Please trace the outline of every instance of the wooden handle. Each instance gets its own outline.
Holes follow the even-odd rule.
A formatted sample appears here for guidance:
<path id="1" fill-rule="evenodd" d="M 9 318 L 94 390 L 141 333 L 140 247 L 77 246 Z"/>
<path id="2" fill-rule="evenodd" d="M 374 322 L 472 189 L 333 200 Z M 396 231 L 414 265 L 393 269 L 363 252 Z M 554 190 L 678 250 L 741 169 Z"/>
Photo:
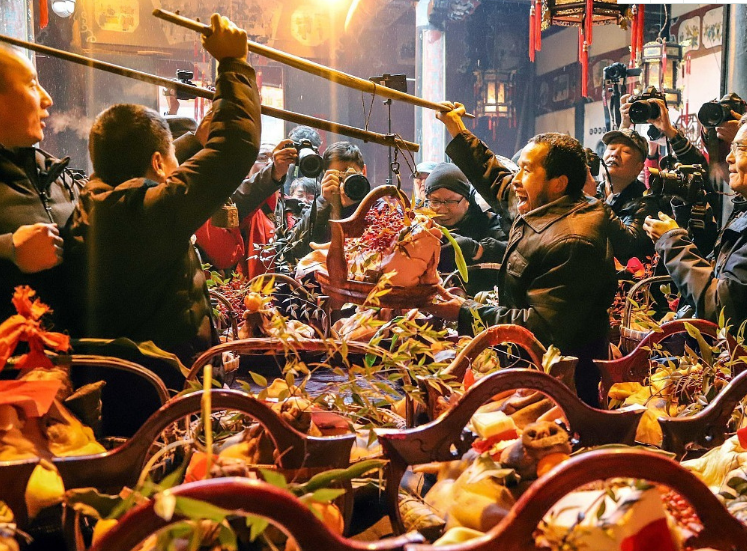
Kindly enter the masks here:
<path id="1" fill-rule="evenodd" d="M 248 48 L 251 52 L 300 70 L 356 90 L 381 96 L 385 98 L 397 100 L 417 106 L 440 112 L 447 112 L 452 109 L 439 103 L 431 101 L 375 83 L 323 65 L 252 41 L 247 39 Z M 152 14 L 158 18 L 208 36 L 212 33 L 211 27 L 199 22 L 165 10 L 155 9 Z M 464 113 L 463 118 L 475 118 L 472 114 Z"/>
<path id="2" fill-rule="evenodd" d="M 663 433 L 663 448 L 673 452 L 679 456 L 684 456 L 689 444 L 693 444 L 708 449 L 720 445 L 725 441 L 731 416 L 734 409 L 747 395 L 747 371 L 743 371 L 728 384 L 706 408 L 692 416 L 675 418 L 663 417 L 657 418 Z"/>
<path id="3" fill-rule="evenodd" d="M 385 429 L 376 429 L 382 443 L 386 442 L 390 448 L 403 458 L 409 464 L 417 464 L 435 461 L 447 461 L 459 458 L 452 452 L 452 446 L 460 447 L 463 430 L 479 407 L 489 401 L 492 396 L 508 390 L 527 389 L 539 391 L 557 403 L 568 420 L 571 432 L 578 436 L 580 446 L 589 446 L 613 443 L 633 444 L 636 428 L 643 411 L 609 411 L 592 408 L 580 400 L 566 385 L 549 375 L 535 370 L 518 368 L 498 371 L 479 379 L 458 402 L 439 419 L 422 426 L 404 431 L 390 432 Z"/>
<path id="4" fill-rule="evenodd" d="M 703 522 L 704 530 L 697 538 L 696 547 L 712 547 L 717 549 L 747 551 L 747 528 L 729 513 L 714 494 L 693 474 L 663 455 L 642 450 L 620 449 L 593 451 L 579 455 L 560 465 L 531 485 L 504 519 L 483 537 L 464 544 L 439 547 L 444 551 L 524 551 L 537 549 L 532 534 L 547 512 L 564 496 L 583 485 L 594 481 L 617 477 L 638 478 L 666 485 L 687 500 Z M 407 547 L 408 551 L 426 551 L 427 546 L 413 545 Z"/>
<path id="5" fill-rule="evenodd" d="M 25 41 L 11 37 L 0 35 L 0 42 L 4 42 L 54 57 L 121 76 L 176 90 L 197 97 L 213 100 L 215 95 L 213 91 L 143 72 L 42 45 Z M 261 114 L 301 125 L 305 125 L 330 132 L 390 147 L 394 147 L 415 152 L 419 151 L 420 146 L 416 143 L 403 140 L 395 135 L 391 134 L 385 135 L 309 116 L 268 106 L 261 105 Z"/>
<path id="6" fill-rule="evenodd" d="M 667 275 L 663 275 L 646 278 L 634 284 L 627 293 L 621 323 L 623 327 L 629 328 L 635 296 L 642 287 L 649 287 L 656 283 L 672 282 L 671 276 Z"/>
<path id="7" fill-rule="evenodd" d="M 644 410 L 611 412 L 592 408 L 585 404 L 563 383 L 551 376 L 539 371 L 524 369 L 506 369 L 486 376 L 477 381 L 454 407 L 438 420 L 416 428 L 404 431 L 375 430 L 387 458 L 390 462 L 387 468 L 387 494 L 393 526 L 400 532 L 404 529 L 397 504 L 400 479 L 408 466 L 425 463 L 458 460 L 469 448 L 473 439 L 465 433 L 464 428 L 478 408 L 496 394 L 507 390 L 528 389 L 539 391 L 555 401 L 563 411 L 570 425 L 571 432 L 576 435 L 582 447 L 612 443 L 633 444 L 636 429 Z"/>
<path id="8" fill-rule="evenodd" d="M 330 346 L 333 342 L 337 346 L 342 346 L 342 341 L 329 339 L 306 339 L 287 342 L 277 338 L 247 338 L 228 342 L 213 346 L 198 357 L 192 367 L 187 377 L 187 381 L 195 380 L 202 371 L 205 365 L 215 357 L 221 357 L 223 352 L 232 352 L 240 354 L 258 353 L 259 352 L 281 354 L 290 346 L 296 351 L 313 352 L 330 352 Z M 376 347 L 355 341 L 345 341 L 349 353 L 364 355 L 376 351 Z"/>
<path id="9" fill-rule="evenodd" d="M 262 516 L 280 527 L 296 540 L 302 550 L 349 551 L 364 550 L 379 551 L 390 551 L 403 550 L 407 543 L 423 542 L 422 536 L 416 533 L 372 543 L 349 540 L 329 531 L 317 517 L 291 493 L 260 481 L 237 478 L 224 478 L 191 483 L 176 487 L 172 492 L 175 496 L 199 500 L 226 509 L 240 511 L 245 514 Z M 144 539 L 170 524 L 154 512 L 154 501 L 150 500 L 129 512 L 99 541 L 89 551 L 129 551 L 137 547 Z M 176 517 L 172 522 L 180 520 Z"/>
<path id="10" fill-rule="evenodd" d="M 55 458 L 53 461 L 58 468 L 67 488 L 95 487 L 101 491 L 118 493 L 122 487 L 135 484 L 152 444 L 165 428 L 184 417 L 200 412 L 202 391 L 173 399 L 150 417 L 134 437 L 121 446 L 105 453 L 91 456 Z M 262 424 L 276 444 L 281 456 L 280 467 L 288 469 L 326 467 L 345 467 L 349 464 L 350 452 L 355 439 L 355 434 L 326 438 L 311 437 L 298 432 L 286 423 L 267 406 L 242 392 L 229 390 L 213 390 L 212 395 L 212 410 L 233 410 L 248 414 Z"/>
<path id="11" fill-rule="evenodd" d="M 546 350 L 542 344 L 538 341 L 532 332 L 525 328 L 514 324 L 494 325 L 476 335 L 472 341 L 465 346 L 447 368 L 445 368 L 444 372 L 458 379 L 462 379 L 474 360 L 486 349 L 495 346 L 506 343 L 514 344 L 526 351 L 532 363 L 538 367 L 542 367 L 542 359 Z"/>
<path id="12" fill-rule="evenodd" d="M 719 330 L 718 326 L 710 321 L 698 319 L 682 319 L 665 323 L 660 326 L 658 331 L 652 332 L 645 336 L 631 353 L 621 358 L 614 360 L 592 360 L 601 373 L 601 403 L 606 404 L 607 397 L 612 384 L 623 382 L 642 382 L 649 374 L 649 359 L 652 346 L 677 333 L 686 332 L 685 323 L 689 323 L 700 331 L 703 335 L 716 338 Z"/>

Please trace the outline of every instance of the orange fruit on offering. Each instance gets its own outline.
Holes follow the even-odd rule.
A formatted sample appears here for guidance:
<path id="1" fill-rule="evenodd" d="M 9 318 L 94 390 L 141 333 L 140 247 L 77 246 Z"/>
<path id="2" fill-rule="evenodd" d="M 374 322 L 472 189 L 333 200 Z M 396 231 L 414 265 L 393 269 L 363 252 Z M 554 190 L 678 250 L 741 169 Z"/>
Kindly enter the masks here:
<path id="1" fill-rule="evenodd" d="M 259 311 L 262 307 L 263 303 L 261 295 L 255 292 L 249 292 L 244 298 L 244 305 L 249 312 L 255 312 Z"/>
<path id="2" fill-rule="evenodd" d="M 557 465 L 570 459 L 570 456 L 564 453 L 556 452 L 547 455 L 540 460 L 537 465 L 537 476 L 540 477 L 548 472 Z"/>

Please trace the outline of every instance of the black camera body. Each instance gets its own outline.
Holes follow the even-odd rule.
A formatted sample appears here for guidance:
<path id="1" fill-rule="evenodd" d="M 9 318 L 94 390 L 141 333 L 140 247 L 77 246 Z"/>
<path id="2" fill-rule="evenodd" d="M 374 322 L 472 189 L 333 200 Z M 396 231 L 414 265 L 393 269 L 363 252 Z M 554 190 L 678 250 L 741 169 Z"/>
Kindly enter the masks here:
<path id="1" fill-rule="evenodd" d="M 624 80 L 629 76 L 638 76 L 642 73 L 640 68 L 631 69 L 621 62 L 617 62 L 603 68 L 603 75 L 605 83 L 609 84 L 614 83 L 618 83 Z"/>
<path id="2" fill-rule="evenodd" d="M 323 160 L 314 146 L 310 140 L 305 139 L 298 142 L 289 143 L 285 148 L 296 148 L 298 155 L 298 159 L 296 165 L 303 176 L 310 178 L 316 178 L 323 172 Z"/>
<path id="3" fill-rule="evenodd" d="M 354 202 L 358 202 L 365 198 L 371 190 L 371 186 L 366 176 L 357 172 L 350 167 L 346 172 L 338 171 L 338 176 L 340 180 L 340 191 L 346 195 L 350 199 Z"/>
<path id="4" fill-rule="evenodd" d="M 739 96 L 735 93 L 731 93 L 723 96 L 720 100 L 713 100 L 702 105 L 698 113 L 698 118 L 701 124 L 707 128 L 714 128 L 721 125 L 725 122 L 733 119 L 732 111 L 736 112 L 742 115 L 747 111 L 747 103 Z"/>
<path id="5" fill-rule="evenodd" d="M 676 164 L 673 170 L 660 170 L 651 168 L 649 182 L 651 193 L 657 195 L 674 195 L 682 198 L 689 203 L 697 203 L 704 198 L 704 171 L 702 166 L 698 164 L 694 165 L 690 165 Z"/>
<path id="6" fill-rule="evenodd" d="M 666 99 L 665 95 L 659 92 L 655 87 L 651 86 L 645 91 L 638 95 L 631 96 L 628 101 L 631 105 L 629 111 L 629 115 L 630 119 L 633 124 L 645 124 L 649 120 L 658 118 L 661 114 L 660 107 L 657 103 L 650 100 L 659 99 L 663 100 L 666 106 Z"/>
<path id="7" fill-rule="evenodd" d="M 585 148 L 587 164 L 593 177 L 597 177 L 600 173 L 601 161 L 600 157 L 596 152 L 589 148 Z"/>
<path id="8" fill-rule="evenodd" d="M 191 79 L 194 78 L 194 72 L 186 70 L 176 70 L 176 76 L 177 76 L 176 80 L 181 83 L 193 86 L 196 86 Z M 186 100 L 193 99 L 195 96 L 187 92 L 176 89 L 176 98 L 179 100 Z"/>

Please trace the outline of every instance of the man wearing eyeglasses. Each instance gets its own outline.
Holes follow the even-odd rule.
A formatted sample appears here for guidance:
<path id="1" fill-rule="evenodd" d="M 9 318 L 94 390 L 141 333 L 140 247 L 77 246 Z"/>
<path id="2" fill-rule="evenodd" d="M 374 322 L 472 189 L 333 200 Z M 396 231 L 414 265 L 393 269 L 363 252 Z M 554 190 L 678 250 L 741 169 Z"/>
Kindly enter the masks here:
<path id="1" fill-rule="evenodd" d="M 483 212 L 475 200 L 475 191 L 464 174 L 456 165 L 449 163 L 440 163 L 434 167 L 425 181 L 425 205 L 436 213 L 435 220 L 448 229 L 458 243 L 467 264 L 490 262 L 500 262 L 506 249 L 507 237 L 503 231 L 496 214 Z M 455 270 L 454 250 L 449 241 L 444 239 L 439 267 L 442 272 Z"/>
<path id="2" fill-rule="evenodd" d="M 673 219 L 659 212 L 658 219 L 648 216 L 644 226 L 683 299 L 695 309 L 695 317 L 717 321 L 722 312 L 735 335 L 747 318 L 747 114 L 740 119 L 739 128 L 726 159 L 729 175 L 729 185 L 735 194 L 733 201 L 734 209 L 729 219 L 719 235 L 712 253 L 706 259 L 692 242 L 686 230 L 679 227 Z"/>

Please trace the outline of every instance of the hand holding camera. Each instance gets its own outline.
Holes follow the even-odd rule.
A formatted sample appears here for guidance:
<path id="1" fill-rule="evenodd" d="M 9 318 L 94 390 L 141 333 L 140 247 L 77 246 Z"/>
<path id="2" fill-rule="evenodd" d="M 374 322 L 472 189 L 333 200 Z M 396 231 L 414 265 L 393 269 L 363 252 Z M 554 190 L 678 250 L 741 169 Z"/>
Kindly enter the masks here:
<path id="1" fill-rule="evenodd" d="M 341 206 L 347 206 L 360 201 L 370 192 L 371 188 L 370 184 L 365 175 L 361 174 L 351 167 L 344 172 L 337 170 L 327 170 L 322 181 L 322 197 L 334 205 L 338 199 L 340 202 Z"/>
<path id="2" fill-rule="evenodd" d="M 273 164 L 271 177 L 277 182 L 285 178 L 291 164 L 295 163 L 298 159 L 298 155 L 297 151 L 293 145 L 293 141 L 289 139 L 281 141 L 274 149 L 272 153 L 272 162 Z"/>
<path id="3" fill-rule="evenodd" d="M 631 104 L 627 101 L 631 98 L 632 94 L 623 94 L 620 99 L 620 109 L 621 121 L 619 129 L 623 129 L 630 128 L 633 124 L 630 118 L 629 112 Z"/>

